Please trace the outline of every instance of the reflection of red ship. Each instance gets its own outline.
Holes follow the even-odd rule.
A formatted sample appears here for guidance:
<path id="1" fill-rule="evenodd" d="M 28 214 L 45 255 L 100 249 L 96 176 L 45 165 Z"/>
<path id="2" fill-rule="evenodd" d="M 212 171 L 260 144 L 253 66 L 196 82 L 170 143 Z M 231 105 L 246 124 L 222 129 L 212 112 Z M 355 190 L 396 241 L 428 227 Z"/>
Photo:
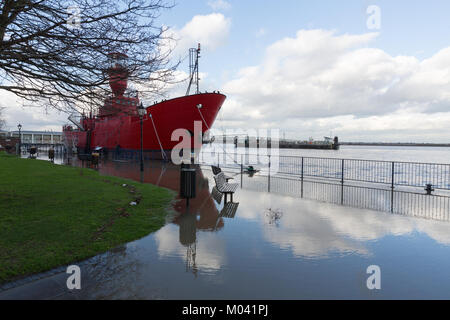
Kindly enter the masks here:
<path id="1" fill-rule="evenodd" d="M 122 177 L 137 181 L 141 181 L 152 184 L 172 190 L 179 194 L 180 182 L 180 167 L 169 163 L 153 162 L 149 162 L 150 166 L 146 168 L 144 175 L 142 178 L 136 163 L 128 162 L 124 162 L 104 161 L 100 168 L 100 172 L 104 174 Z M 196 223 L 196 229 L 209 231 L 222 229 L 224 225 L 223 219 L 220 215 L 209 190 L 209 183 L 208 179 L 204 177 L 201 169 L 197 166 L 197 171 L 196 188 L 197 192 L 196 197 L 190 200 L 188 209 L 185 200 L 179 199 L 174 205 L 174 210 L 181 215 L 174 218 L 174 223 L 179 224 L 182 215 L 188 212 L 197 216 Z"/>
<path id="2" fill-rule="evenodd" d="M 209 190 L 209 180 L 203 176 L 203 172 L 199 166 L 195 164 L 196 172 L 196 197 L 190 200 L 188 208 L 185 200 L 179 198 L 174 205 L 174 209 L 178 213 L 174 218 L 172 222 L 179 226 L 179 241 L 186 249 L 186 271 L 190 271 L 197 276 L 198 268 L 196 261 L 197 251 L 197 231 L 218 231 L 224 227 L 224 215 L 218 211 L 215 202 L 221 203 L 216 198 Z M 134 162 L 112 161 L 103 161 L 99 169 L 102 174 L 117 176 L 143 182 L 152 184 L 172 190 L 179 194 L 180 188 L 180 167 L 169 163 L 158 161 L 150 161 L 143 174 L 139 171 L 138 164 Z"/>
<path id="3" fill-rule="evenodd" d="M 110 65 L 108 70 L 109 81 L 113 96 L 106 99 L 104 104 L 96 115 L 83 116 L 80 123 L 74 123 L 79 127 L 63 126 L 65 145 L 70 149 L 76 147 L 79 153 L 89 153 L 95 148 L 100 147 L 106 150 L 140 150 L 140 119 L 138 113 L 139 97 L 123 96 L 127 87 L 128 71 L 126 64 L 128 57 L 121 53 L 109 53 Z M 194 122 L 197 121 L 201 123 L 201 134 L 205 133 L 213 124 L 218 113 L 226 97 L 219 93 L 198 93 L 198 66 L 199 48 L 191 50 L 191 64 L 191 79 L 187 95 L 155 104 L 146 108 L 143 124 L 143 148 L 145 152 L 151 152 L 154 157 L 170 159 L 170 151 L 180 142 L 171 140 L 172 132 L 178 129 L 187 129 L 191 136 L 191 145 L 194 146 Z M 193 95 L 188 95 L 192 83 L 197 83 L 197 92 Z M 195 144 L 201 146 L 201 142 Z"/>

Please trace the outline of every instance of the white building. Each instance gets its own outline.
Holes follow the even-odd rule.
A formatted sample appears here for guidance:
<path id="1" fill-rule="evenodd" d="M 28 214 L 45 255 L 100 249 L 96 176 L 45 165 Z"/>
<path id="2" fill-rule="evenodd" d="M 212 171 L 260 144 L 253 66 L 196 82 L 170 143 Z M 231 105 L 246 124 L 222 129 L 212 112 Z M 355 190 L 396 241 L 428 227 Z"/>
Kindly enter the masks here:
<path id="1" fill-rule="evenodd" d="M 25 143 L 48 144 L 58 144 L 62 143 L 62 132 L 44 131 L 29 131 L 21 130 L 21 142 L 25 144 Z M 0 131 L 0 136 L 5 137 L 19 137 L 19 130 L 13 131 Z"/>

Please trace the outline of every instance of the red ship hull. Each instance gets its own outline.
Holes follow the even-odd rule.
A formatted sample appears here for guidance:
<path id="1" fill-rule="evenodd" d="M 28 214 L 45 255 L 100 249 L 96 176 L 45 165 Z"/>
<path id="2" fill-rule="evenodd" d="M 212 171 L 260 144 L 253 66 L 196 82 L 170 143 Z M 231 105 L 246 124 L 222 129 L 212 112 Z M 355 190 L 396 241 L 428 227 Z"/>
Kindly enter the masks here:
<path id="1" fill-rule="evenodd" d="M 170 158 L 171 151 L 179 144 L 179 140 L 172 141 L 172 133 L 178 129 L 187 129 L 191 135 L 191 144 L 194 148 L 194 142 L 195 122 L 198 121 L 197 126 L 201 125 L 201 134 L 205 133 L 212 126 L 225 99 L 225 95 L 218 93 L 202 93 L 168 100 L 155 104 L 146 108 L 146 114 L 143 118 L 143 148 L 146 153 L 151 152 L 155 157 Z M 141 149 L 140 117 L 136 114 L 130 115 L 129 111 L 107 116 L 84 119 L 82 123 L 83 130 L 74 130 L 70 127 L 65 127 L 63 130 L 66 147 L 71 148 L 76 147 L 80 153 L 89 153 L 97 147 L 118 152 L 124 150 L 137 151 Z"/>

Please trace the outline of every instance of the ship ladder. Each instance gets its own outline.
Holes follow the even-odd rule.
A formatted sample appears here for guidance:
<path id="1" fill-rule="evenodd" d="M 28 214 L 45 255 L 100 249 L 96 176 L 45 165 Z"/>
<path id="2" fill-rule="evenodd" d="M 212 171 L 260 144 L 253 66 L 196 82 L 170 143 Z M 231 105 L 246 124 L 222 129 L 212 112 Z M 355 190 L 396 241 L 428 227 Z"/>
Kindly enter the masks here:
<path id="1" fill-rule="evenodd" d="M 159 144 L 161 149 L 162 156 L 165 161 L 168 161 L 167 157 L 165 153 L 159 137 L 155 124 L 153 120 L 152 114 L 150 112 L 149 114 L 150 118 L 152 122 L 155 133 Z"/>

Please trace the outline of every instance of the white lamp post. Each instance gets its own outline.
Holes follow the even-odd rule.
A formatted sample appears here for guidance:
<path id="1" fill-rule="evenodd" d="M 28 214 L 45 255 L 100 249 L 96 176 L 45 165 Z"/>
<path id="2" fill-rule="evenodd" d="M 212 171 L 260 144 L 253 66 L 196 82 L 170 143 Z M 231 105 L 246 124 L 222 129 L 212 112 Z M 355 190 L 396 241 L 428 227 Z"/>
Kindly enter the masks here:
<path id="1" fill-rule="evenodd" d="M 21 132 L 22 126 L 21 124 L 17 124 L 19 125 L 17 126 L 19 131 L 19 155 L 21 155 Z"/>

